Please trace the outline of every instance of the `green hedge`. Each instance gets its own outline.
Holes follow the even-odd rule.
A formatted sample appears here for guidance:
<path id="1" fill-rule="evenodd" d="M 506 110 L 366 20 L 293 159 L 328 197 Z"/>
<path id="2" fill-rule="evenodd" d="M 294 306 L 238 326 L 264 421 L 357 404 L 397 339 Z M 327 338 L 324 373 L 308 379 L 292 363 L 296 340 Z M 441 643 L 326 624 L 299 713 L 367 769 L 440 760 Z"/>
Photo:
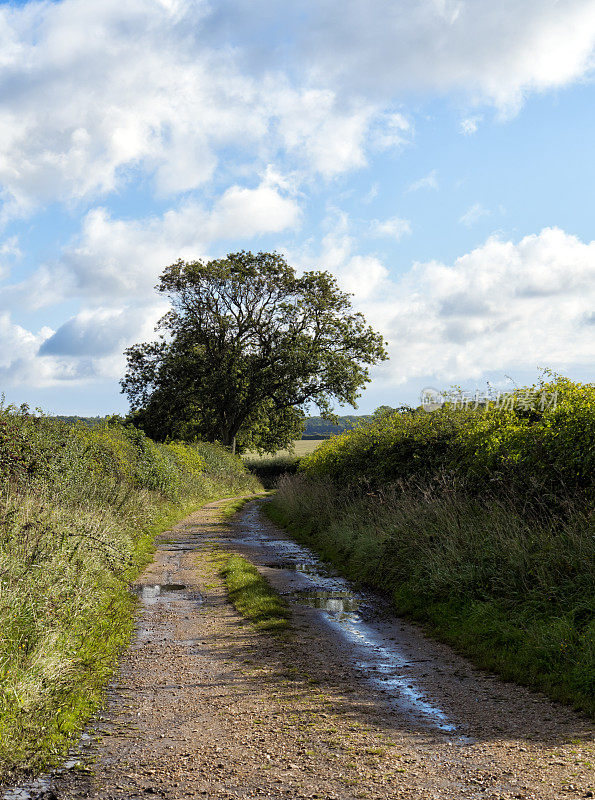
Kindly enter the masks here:
<path id="1" fill-rule="evenodd" d="M 384 415 L 367 425 L 331 438 L 301 461 L 301 470 L 308 476 L 335 480 L 340 483 L 357 484 L 363 481 L 375 486 L 413 477 L 428 480 L 441 471 L 452 472 L 478 488 L 499 480 L 539 495 L 581 492 L 593 497 L 593 476 L 595 472 L 595 385 L 575 383 L 561 376 L 512 393 L 512 408 L 502 408 L 491 402 L 476 409 L 455 407 L 451 402 L 432 412 L 422 410 Z"/>

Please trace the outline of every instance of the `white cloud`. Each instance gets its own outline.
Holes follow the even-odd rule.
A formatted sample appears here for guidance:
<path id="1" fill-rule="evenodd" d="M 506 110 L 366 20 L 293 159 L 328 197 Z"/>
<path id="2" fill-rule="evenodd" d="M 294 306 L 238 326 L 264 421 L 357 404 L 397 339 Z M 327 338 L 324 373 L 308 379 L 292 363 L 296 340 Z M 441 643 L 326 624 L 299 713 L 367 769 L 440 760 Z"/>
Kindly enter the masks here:
<path id="1" fill-rule="evenodd" d="M 547 228 L 516 243 L 491 237 L 481 246 L 448 265 L 435 261 L 415 264 L 399 278 L 393 278 L 377 256 L 359 254 L 349 230 L 349 218 L 337 212 L 325 221 L 329 230 L 317 255 L 307 252 L 289 254 L 292 262 L 329 269 L 336 275 L 343 289 L 354 293 L 354 304 L 389 341 L 390 361 L 374 370 L 377 382 L 392 386 L 431 377 L 438 385 L 477 379 L 493 372 L 534 371 L 540 365 L 564 371 L 592 365 L 595 298 L 595 242 L 585 243 L 557 228 Z"/>
<path id="2" fill-rule="evenodd" d="M 121 354 L 125 347 L 138 340 L 145 341 L 151 337 L 157 320 L 166 312 L 168 307 L 166 303 L 157 303 L 150 307 L 132 308 L 128 307 L 84 309 L 68 320 L 56 331 L 44 341 L 39 349 L 39 355 L 83 357 L 90 357 L 94 358 Z"/>
<path id="3" fill-rule="evenodd" d="M 482 120 L 482 115 L 478 115 L 474 116 L 463 118 L 460 123 L 460 129 L 463 134 L 467 136 L 472 135 L 478 131 L 478 127 Z"/>
<path id="4" fill-rule="evenodd" d="M 408 186 L 407 191 L 417 191 L 423 189 L 427 189 L 438 190 L 439 187 L 437 177 L 437 170 L 432 170 L 429 174 L 413 182 Z"/>
<path id="5" fill-rule="evenodd" d="M 357 100 L 342 107 L 335 93 L 328 89 L 308 88 L 298 92 L 283 83 L 269 79 L 264 94 L 266 103 L 284 147 L 290 155 L 295 155 L 307 170 L 318 172 L 329 178 L 347 170 L 361 167 L 366 164 L 365 146 L 368 130 L 378 110 L 373 104 Z"/>
<path id="6" fill-rule="evenodd" d="M 435 92 L 459 91 L 479 101 L 492 103 L 505 113 L 516 111 L 527 93 L 561 87 L 580 79 L 594 69 L 595 7 L 591 0 L 502 0 L 496 3 L 491 0 L 403 0 L 389 4 L 381 0 L 344 0 L 339 14 L 335 0 L 317 0 L 310 5 L 309 30 L 304 30 L 304 49 L 318 78 L 326 77 L 334 85 L 375 96 L 384 96 L 413 89 Z"/>
<path id="7" fill-rule="evenodd" d="M 374 151 L 405 147 L 415 134 L 402 100 L 423 93 L 460 93 L 467 111 L 460 131 L 472 135 L 483 117 L 474 105 L 491 102 L 504 115 L 516 112 L 528 94 L 554 89 L 591 76 L 594 64 L 595 6 L 592 0 L 410 0 L 344 0 L 306 0 L 295 7 L 262 0 L 257 9 L 234 0 L 128 0 L 31 2 L 0 5 L 0 223 L 53 202 L 86 205 L 80 234 L 64 247 L 61 257 L 18 286 L 2 287 L 1 307 L 12 301 L 32 307 L 82 295 L 87 306 L 57 330 L 32 333 L 0 311 L 0 376 L 33 384 L 117 374 L 122 343 L 141 335 L 154 303 L 153 286 L 162 267 L 178 258 L 208 257 L 211 243 L 296 230 L 301 223 L 299 184 L 333 178 L 365 166 Z M 318 264 L 334 271 L 374 323 L 383 326 L 393 343 L 394 376 L 418 375 L 421 369 L 445 376 L 466 377 L 489 365 L 495 368 L 515 363 L 521 341 L 526 365 L 586 359 L 585 330 L 593 331 L 593 247 L 553 228 L 515 244 L 494 239 L 447 267 L 436 262 L 416 266 L 400 281 L 391 280 L 380 257 L 358 253 L 346 216 L 337 216 L 325 234 Z M 109 210 L 108 196 L 129 185 L 165 200 L 162 211 L 141 219 L 122 219 Z M 406 219 L 375 220 L 367 233 L 398 238 L 410 232 Z M 17 239 L 0 243 L 0 277 L 4 281 L 14 260 L 21 257 Z M 410 184 L 408 191 L 439 188 L 436 170 Z M 477 203 L 464 213 L 460 223 L 470 225 L 489 212 Z M 361 201 L 370 202 L 379 190 L 374 187 Z M 274 162 L 285 177 L 265 166 Z"/>
<path id="8" fill-rule="evenodd" d="M 380 114 L 370 132 L 372 146 L 379 150 L 391 149 L 400 147 L 410 142 L 414 132 L 413 126 L 410 120 L 403 114 L 398 112 Z"/>
<path id="9" fill-rule="evenodd" d="M 154 337 L 154 325 L 167 310 L 167 303 L 155 302 L 144 306 L 129 307 L 84 309 L 67 321 L 56 332 L 46 326 L 36 334 L 12 322 L 8 312 L 0 313 L 0 378 L 5 386 L 47 387 L 68 384 L 83 384 L 100 379 L 116 380 L 123 375 L 125 365 L 124 348 L 137 341 L 147 341 Z"/>
<path id="10" fill-rule="evenodd" d="M 417 264 L 399 281 L 392 284 L 392 291 L 384 287 L 387 299 L 367 307 L 371 318 L 380 323 L 391 344 L 391 360 L 388 369 L 397 383 L 430 374 L 443 381 L 456 381 L 479 377 L 490 371 L 518 369 L 534 370 L 538 364 L 566 369 L 572 366 L 593 364 L 593 327 L 587 323 L 595 305 L 595 242 L 585 243 L 559 229 L 552 228 L 524 238 L 518 244 L 492 237 L 482 246 L 458 259 L 450 266 L 437 262 Z"/>
<path id="11" fill-rule="evenodd" d="M 0 243 L 0 278 L 1 278 L 8 274 L 10 270 L 11 263 L 22 257 L 22 252 L 19 246 L 18 237 L 12 236 Z"/>
<path id="12" fill-rule="evenodd" d="M 97 300 L 127 297 L 144 301 L 153 295 L 153 289 L 161 269 L 179 258 L 190 260 L 206 257 L 211 243 L 228 239 L 247 239 L 295 228 L 300 224 L 300 209 L 290 182 L 269 168 L 256 188 L 232 186 L 215 201 L 210 209 L 195 201 L 187 201 L 159 216 L 136 220 L 115 219 L 106 208 L 96 208 L 85 214 L 80 235 L 65 248 L 59 263 L 44 266 L 19 288 L 28 305 L 36 307 L 56 302 L 65 296 L 91 296 Z"/>
<path id="13" fill-rule="evenodd" d="M 399 279 L 392 278 L 377 255 L 357 253 L 348 217 L 337 211 L 326 220 L 327 232 L 318 255 L 305 251 L 287 254 L 291 263 L 307 268 L 315 266 L 333 271 L 343 289 L 354 294 L 354 303 L 388 339 L 391 360 L 377 371 L 384 383 L 399 384 L 431 376 L 440 384 L 478 379 L 488 373 L 533 370 L 540 364 L 564 371 L 592 364 L 595 297 L 595 242 L 585 243 L 559 229 L 549 227 L 516 243 L 491 237 L 484 244 L 448 265 L 435 261 L 416 264 Z M 124 363 L 121 351 L 130 342 L 152 338 L 152 326 L 166 308 L 153 300 L 126 307 L 114 303 L 82 311 L 55 331 L 45 328 L 35 334 L 12 322 L 8 313 L 0 313 L 0 376 L 5 384 L 53 385 L 67 381 L 80 383 L 102 377 L 114 379 L 122 374 Z"/>
<path id="14" fill-rule="evenodd" d="M 482 218 L 491 215 L 491 211 L 485 208 L 479 203 L 475 203 L 467 209 L 465 213 L 460 217 L 459 222 L 469 227 L 474 224 Z"/>
<path id="15" fill-rule="evenodd" d="M 122 352 L 131 343 L 152 338 L 153 325 L 168 307 L 155 296 L 154 287 L 160 270 L 180 257 L 187 259 L 206 257 L 210 242 L 240 237 L 250 238 L 295 227 L 301 220 L 293 182 L 268 168 L 259 185 L 254 188 L 232 186 L 208 209 L 192 200 L 160 216 L 141 220 L 114 219 L 105 208 L 96 208 L 86 215 L 80 235 L 64 252 L 59 264 L 44 266 L 22 285 L 12 287 L 5 295 L 33 307 L 58 302 L 65 296 L 82 295 L 97 306 L 88 306 L 62 324 L 56 332 L 46 327 L 37 335 L 11 322 L 9 314 L 0 312 L 0 377 L 9 385 L 25 384 L 33 387 L 58 385 L 64 381 L 82 383 L 103 378 L 113 380 L 122 375 L 125 363 Z"/>
<path id="16" fill-rule="evenodd" d="M 373 220 L 371 224 L 371 233 L 376 236 L 386 236 L 394 239 L 398 241 L 404 236 L 411 233 L 411 224 L 409 220 L 397 217 L 393 217 L 385 220 Z"/>
<path id="17" fill-rule="evenodd" d="M 240 47 L 211 45 L 208 34 L 210 9 L 206 3 L 186 0 L 170 3 L 147 0 L 87 2 L 83 0 L 62 0 L 58 3 L 31 2 L 22 7 L 0 7 L 0 84 L 4 88 L 0 116 L 0 185 L 4 202 L 3 217 L 29 214 L 37 205 L 52 201 L 69 201 L 109 194 L 140 174 L 153 175 L 155 191 L 165 196 L 196 189 L 212 178 L 218 166 L 221 151 L 233 149 L 235 165 L 259 166 L 282 151 L 311 170 L 329 177 L 365 163 L 366 132 L 377 115 L 377 106 L 358 98 L 345 102 L 326 86 L 293 85 L 283 71 L 250 69 Z M 394 114 L 385 126 L 394 135 L 402 121 Z"/>
<path id="18" fill-rule="evenodd" d="M 3 100 L 0 112 L 0 194 L 3 218 L 28 214 L 38 205 L 53 201 L 71 202 L 115 191 L 139 174 L 153 176 L 155 190 L 165 196 L 196 189 L 216 175 L 222 155 L 233 151 L 237 168 L 259 167 L 278 156 L 296 161 L 301 170 L 328 178 L 365 165 L 368 149 L 400 146 L 412 137 L 412 125 L 404 114 L 390 109 L 411 90 L 464 93 L 468 100 L 494 103 L 505 114 L 517 109 L 527 93 L 561 87 L 591 74 L 594 62 L 595 8 L 592 0 L 473 0 L 402 0 L 388 5 L 380 0 L 345 0 L 338 14 L 336 0 L 305 0 L 298 14 L 291 8 L 262 0 L 260 23 L 236 0 L 213 6 L 199 0 L 128 0 L 32 2 L 0 6 L 0 79 Z M 266 54 L 254 43 L 276 35 L 274 48 L 267 39 Z M 462 129 L 471 133 L 477 118 L 469 116 Z M 262 20 L 273 19 L 270 30 Z"/>
<path id="19" fill-rule="evenodd" d="M 313 263 L 318 268 L 331 271 L 335 275 L 342 290 L 354 295 L 356 304 L 382 296 L 385 287 L 391 287 L 388 270 L 378 257 L 369 254 L 363 255 L 355 252 L 356 242 L 350 231 L 350 220 L 347 214 L 337 209 L 332 209 L 323 223 L 327 231 L 322 239 L 319 253 L 314 253 L 307 247 L 295 252 L 286 252 L 290 263 L 304 269 L 311 269 Z"/>
<path id="20" fill-rule="evenodd" d="M 52 332 L 50 328 L 44 327 L 36 334 L 13 322 L 8 312 L 0 312 L 0 378 L 6 386 L 20 382 L 35 385 L 43 384 L 50 378 L 49 371 L 42 366 L 36 363 L 36 355 L 40 345 Z"/>
<path id="21" fill-rule="evenodd" d="M 250 238 L 262 233 L 275 233 L 294 228 L 299 224 L 300 216 L 299 208 L 294 198 L 281 193 L 273 173 L 269 172 L 266 179 L 255 189 L 233 186 L 226 190 L 214 205 L 213 209 L 201 230 L 202 239 L 207 242 L 229 238 Z"/>

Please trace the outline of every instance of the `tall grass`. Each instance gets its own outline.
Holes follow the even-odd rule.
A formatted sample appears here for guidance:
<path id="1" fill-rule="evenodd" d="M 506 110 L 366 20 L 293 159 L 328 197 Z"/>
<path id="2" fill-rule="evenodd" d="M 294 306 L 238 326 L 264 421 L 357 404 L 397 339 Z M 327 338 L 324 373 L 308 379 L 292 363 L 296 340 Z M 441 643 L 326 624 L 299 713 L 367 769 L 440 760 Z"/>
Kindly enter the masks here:
<path id="1" fill-rule="evenodd" d="M 139 432 L 116 424 L 93 427 L 70 425 L 30 415 L 26 409 L 0 408 L 0 703 L 0 776 L 5 779 L 18 769 L 39 770 L 57 762 L 89 714 L 101 703 L 104 686 L 131 632 L 134 601 L 127 587 L 150 557 L 154 534 L 209 499 L 259 489 L 257 481 L 246 473 L 240 460 L 214 445 L 156 445 Z"/>
<path id="2" fill-rule="evenodd" d="M 271 515 L 357 580 L 390 593 L 398 612 L 410 615 L 473 658 L 480 665 L 595 714 L 595 541 L 593 467 L 595 432 L 595 388 L 557 379 L 559 406 L 534 415 L 489 409 L 396 415 L 330 440 L 305 460 L 297 475 L 282 477 L 270 507 Z"/>

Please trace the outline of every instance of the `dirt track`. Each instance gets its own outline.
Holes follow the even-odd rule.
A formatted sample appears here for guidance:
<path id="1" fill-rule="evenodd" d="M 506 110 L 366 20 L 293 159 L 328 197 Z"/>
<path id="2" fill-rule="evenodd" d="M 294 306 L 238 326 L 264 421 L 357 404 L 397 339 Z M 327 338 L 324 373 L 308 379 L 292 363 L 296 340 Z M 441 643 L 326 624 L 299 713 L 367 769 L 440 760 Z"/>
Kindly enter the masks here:
<path id="1" fill-rule="evenodd" d="M 56 797 L 143 798 L 156 794 L 166 798 L 416 798 L 538 798 L 544 800 L 593 796 L 595 751 L 592 728 L 586 720 L 538 695 L 480 673 L 446 647 L 426 640 L 416 628 L 388 615 L 380 606 L 362 611 L 365 627 L 357 628 L 358 614 L 331 613 L 305 605 L 301 591 L 320 580 L 283 563 L 294 551 L 284 535 L 259 516 L 251 503 L 232 523 L 218 523 L 220 503 L 213 503 L 162 537 L 154 563 L 143 573 L 138 586 L 144 600 L 139 616 L 137 638 L 124 657 L 104 714 L 93 724 L 83 742 L 81 764 L 89 764 L 89 772 L 74 766 L 51 779 Z M 229 606 L 213 555 L 219 546 L 243 553 L 261 567 L 282 592 L 292 592 L 293 632 L 282 638 L 257 633 Z M 387 680 L 386 664 L 397 653 L 401 661 Z"/>

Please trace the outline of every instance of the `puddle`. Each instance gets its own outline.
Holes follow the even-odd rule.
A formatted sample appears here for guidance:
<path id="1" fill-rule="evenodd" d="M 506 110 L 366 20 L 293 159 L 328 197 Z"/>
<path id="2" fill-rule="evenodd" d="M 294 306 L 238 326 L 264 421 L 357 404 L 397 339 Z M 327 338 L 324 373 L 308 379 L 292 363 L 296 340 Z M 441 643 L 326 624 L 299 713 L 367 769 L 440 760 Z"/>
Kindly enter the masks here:
<path id="1" fill-rule="evenodd" d="M 51 784 L 49 778 L 43 777 L 36 779 L 18 786 L 12 787 L 5 789 L 2 795 L 2 800 L 56 800 L 55 796 L 51 788 Z"/>
<path id="2" fill-rule="evenodd" d="M 387 629 L 386 610 L 377 597 L 364 591 L 355 592 L 348 580 L 329 569 L 312 550 L 287 538 L 280 538 L 275 529 L 261 523 L 258 504 L 250 504 L 239 518 L 240 534 L 235 541 L 242 547 L 255 548 L 256 563 L 263 554 L 267 560 L 261 562 L 263 566 L 300 573 L 301 587 L 284 593 L 291 602 L 317 609 L 345 646 L 348 656 L 365 681 L 381 692 L 389 706 L 407 715 L 423 727 L 430 727 L 449 734 L 457 734 L 456 739 L 461 743 L 469 741 L 448 714 L 429 696 L 416 672 L 419 658 L 407 654 L 407 650 L 395 640 L 395 625 L 397 621 L 392 615 Z"/>
<path id="3" fill-rule="evenodd" d="M 334 576 L 338 573 L 320 562 L 316 563 L 308 562 L 292 561 L 288 560 L 286 561 L 270 562 L 262 565 L 268 568 L 293 571 L 308 575 L 329 576 Z"/>
<path id="4" fill-rule="evenodd" d="M 353 593 L 344 591 L 306 590 L 293 593 L 290 597 L 300 604 L 314 608 L 321 609 L 333 614 L 343 614 L 357 611 L 359 603 L 356 597 Z"/>
<path id="5" fill-rule="evenodd" d="M 189 592 L 185 584 L 177 583 L 160 584 L 147 586 L 137 587 L 136 591 L 143 604 L 148 605 L 153 605 L 163 602 L 167 603 L 176 601 L 191 600 L 195 602 L 202 602 L 202 596 Z"/>

